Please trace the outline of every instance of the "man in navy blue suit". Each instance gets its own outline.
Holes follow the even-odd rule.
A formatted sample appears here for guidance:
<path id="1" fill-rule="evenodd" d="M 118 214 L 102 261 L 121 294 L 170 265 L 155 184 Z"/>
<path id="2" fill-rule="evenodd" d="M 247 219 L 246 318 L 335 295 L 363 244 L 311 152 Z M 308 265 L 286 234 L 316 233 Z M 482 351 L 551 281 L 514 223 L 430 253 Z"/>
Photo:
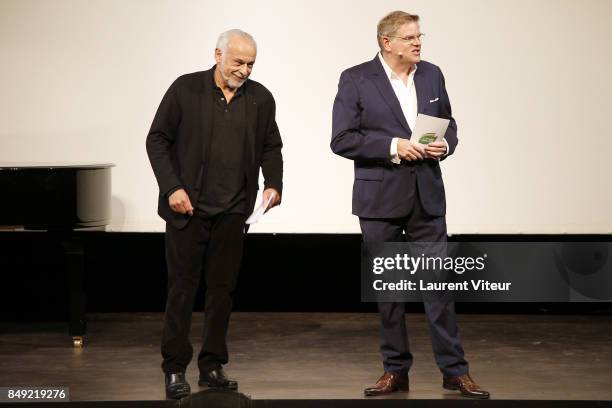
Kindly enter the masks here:
<path id="1" fill-rule="evenodd" d="M 418 16 L 396 10 L 385 17 L 378 24 L 378 42 L 380 50 L 374 59 L 346 70 L 341 74 L 338 92 L 334 102 L 331 149 L 337 154 L 354 161 L 353 214 L 358 215 L 364 242 L 445 242 L 447 238 L 445 193 L 439 162 L 454 153 L 458 142 L 456 126 L 441 70 L 435 65 L 421 60 L 422 35 Z M 481 389 L 470 377 L 456 322 L 453 301 L 432 301 L 424 304 L 436 362 L 443 375 L 443 388 L 457 390 L 467 397 L 488 399 L 489 393 Z M 384 373 L 374 386 L 364 389 L 365 396 L 386 394 L 397 391 L 407 391 L 409 387 L 408 374 L 413 358 L 409 350 L 405 321 L 405 304 L 401 302 L 378 302 L 381 321 L 381 351 L 383 358 Z M 449 119 L 450 123 L 443 140 L 423 145 L 411 140 L 411 131 L 415 126 L 417 113 Z"/>

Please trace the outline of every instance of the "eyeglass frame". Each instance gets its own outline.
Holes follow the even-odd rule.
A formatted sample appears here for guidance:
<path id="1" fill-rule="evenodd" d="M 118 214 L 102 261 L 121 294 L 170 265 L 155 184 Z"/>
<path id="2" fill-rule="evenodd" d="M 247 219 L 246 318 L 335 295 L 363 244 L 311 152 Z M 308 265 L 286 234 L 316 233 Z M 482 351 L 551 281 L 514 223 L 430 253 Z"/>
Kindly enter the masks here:
<path id="1" fill-rule="evenodd" d="M 421 33 L 417 36 L 407 37 L 403 37 L 391 35 L 386 35 L 380 34 L 381 38 L 382 37 L 396 38 L 407 42 L 412 45 L 415 45 L 415 41 L 417 40 L 422 43 L 422 38 L 427 35 L 425 33 Z"/>

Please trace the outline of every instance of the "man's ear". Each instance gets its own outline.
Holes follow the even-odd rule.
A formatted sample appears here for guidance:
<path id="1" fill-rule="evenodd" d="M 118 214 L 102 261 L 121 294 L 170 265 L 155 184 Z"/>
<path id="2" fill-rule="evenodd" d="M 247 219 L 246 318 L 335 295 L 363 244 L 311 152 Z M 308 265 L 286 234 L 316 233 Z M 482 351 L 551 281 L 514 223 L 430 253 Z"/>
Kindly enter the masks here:
<path id="1" fill-rule="evenodd" d="M 382 39 L 383 49 L 384 51 L 389 52 L 391 51 L 390 41 L 388 37 L 383 37 Z"/>
<path id="2" fill-rule="evenodd" d="M 215 59 L 217 64 L 219 64 L 221 63 L 222 51 L 220 49 L 216 48 L 215 51 Z"/>

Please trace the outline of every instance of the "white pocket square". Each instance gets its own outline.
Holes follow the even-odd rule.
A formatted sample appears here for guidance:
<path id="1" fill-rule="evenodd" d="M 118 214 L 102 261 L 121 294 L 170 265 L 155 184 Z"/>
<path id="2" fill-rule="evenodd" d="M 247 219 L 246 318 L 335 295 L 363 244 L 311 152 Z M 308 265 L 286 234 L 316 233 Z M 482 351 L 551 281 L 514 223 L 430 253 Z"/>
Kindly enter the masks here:
<path id="1" fill-rule="evenodd" d="M 436 98 L 429 101 L 429 103 L 431 103 L 435 102 L 439 100 L 439 97 L 436 97 Z"/>

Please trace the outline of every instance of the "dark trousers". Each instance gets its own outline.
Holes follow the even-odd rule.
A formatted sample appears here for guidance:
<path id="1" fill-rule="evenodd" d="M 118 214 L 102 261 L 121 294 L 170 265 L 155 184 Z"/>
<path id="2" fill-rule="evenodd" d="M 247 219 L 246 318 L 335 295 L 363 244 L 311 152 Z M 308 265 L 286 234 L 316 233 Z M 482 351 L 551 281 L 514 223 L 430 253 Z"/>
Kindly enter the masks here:
<path id="1" fill-rule="evenodd" d="M 167 223 L 166 230 L 166 257 L 168 272 L 168 293 L 161 348 L 163 359 L 162 368 L 165 373 L 185 372 L 186 368 L 193 356 L 193 348 L 189 340 L 192 312 L 196 294 L 203 270 L 206 288 L 205 293 L 204 324 L 202 336 L 202 347 L 198 357 L 198 365 L 201 372 L 205 372 L 228 362 L 228 354 L 226 339 L 233 300 L 233 295 L 242 257 L 245 220 L 245 216 L 240 214 L 221 214 L 210 218 L 194 216 L 184 229 L 178 230 Z"/>
<path id="2" fill-rule="evenodd" d="M 405 217 L 393 219 L 376 219 L 360 218 L 360 224 L 364 242 L 447 242 L 446 220 L 444 216 L 432 217 L 425 213 L 417 196 L 414 201 L 412 211 Z M 468 364 L 464 357 L 464 351 L 462 346 L 456 321 L 454 305 L 452 301 L 440 301 L 424 302 L 424 306 L 433 349 L 437 365 L 443 374 L 450 376 L 462 375 L 468 372 Z M 381 321 L 380 342 L 380 348 L 383 358 L 383 364 L 385 372 L 407 372 L 412 365 L 413 357 L 409 348 L 405 318 L 405 302 L 379 302 L 378 307 Z"/>

